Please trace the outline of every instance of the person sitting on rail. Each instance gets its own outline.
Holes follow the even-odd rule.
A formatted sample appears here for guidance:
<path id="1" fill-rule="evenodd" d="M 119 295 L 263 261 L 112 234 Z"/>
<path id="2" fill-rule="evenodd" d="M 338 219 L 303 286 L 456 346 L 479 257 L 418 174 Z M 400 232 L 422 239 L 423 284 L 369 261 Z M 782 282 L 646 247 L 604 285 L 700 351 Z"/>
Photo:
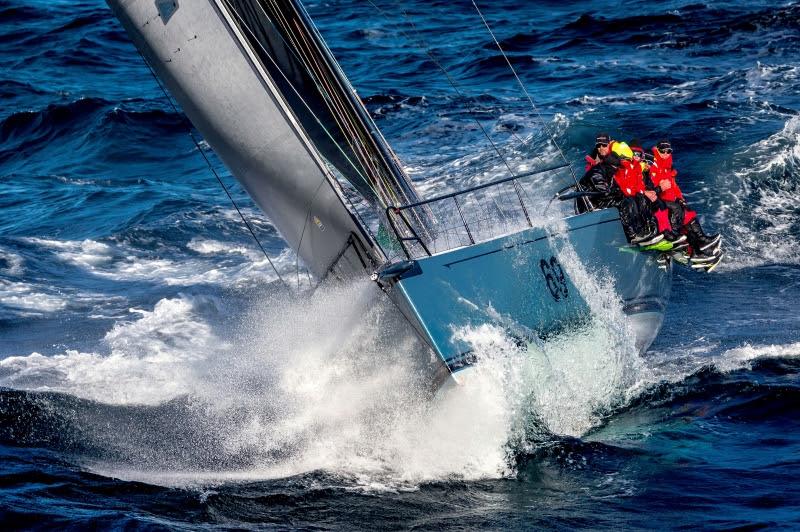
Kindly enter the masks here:
<path id="1" fill-rule="evenodd" d="M 587 172 L 594 166 L 600 163 L 611 151 L 611 145 L 613 141 L 608 133 L 601 132 L 596 135 L 596 141 L 594 149 L 590 153 L 585 156 L 586 165 L 585 172 Z"/>
<path id="2" fill-rule="evenodd" d="M 629 242 L 642 246 L 654 244 L 665 238 L 658 231 L 648 209 L 640 208 L 641 202 L 635 198 L 638 193 L 644 190 L 640 175 L 637 181 L 632 159 L 632 153 L 627 144 L 615 142 L 612 150 L 598 163 L 594 165 L 584 174 L 579 183 L 581 190 L 601 193 L 601 195 L 591 198 L 590 203 L 591 208 L 603 208 L 614 207 L 618 208 L 623 229 Z"/>
<path id="3" fill-rule="evenodd" d="M 686 234 L 690 247 L 690 252 L 693 261 L 704 260 L 714 260 L 720 253 L 720 234 L 706 235 L 703 231 L 697 219 L 697 213 L 689 208 L 675 179 L 677 172 L 673 167 L 673 163 L 671 143 L 666 139 L 662 139 L 652 149 L 654 161 L 650 168 L 650 180 L 659 200 L 663 201 L 669 213 L 670 223 L 673 229 Z"/>
<path id="4" fill-rule="evenodd" d="M 646 246 L 656 243 L 663 239 L 664 235 L 658 231 L 657 222 L 653 216 L 650 208 L 649 201 L 644 194 L 645 190 L 640 162 L 634 160 L 634 151 L 624 142 L 615 142 L 612 146 L 612 151 L 620 160 L 620 166 L 614 176 L 621 197 L 618 201 L 621 222 L 630 243 Z"/>
<path id="5" fill-rule="evenodd" d="M 632 153 L 634 165 L 632 171 L 635 175 L 631 178 L 636 180 L 636 188 L 640 191 L 636 196 L 640 209 L 650 211 L 656 222 L 658 232 L 664 235 L 664 239 L 673 244 L 673 249 L 686 247 L 687 237 L 674 230 L 670 222 L 669 215 L 666 204 L 658 198 L 650 179 L 650 162 L 654 159 L 652 157 L 646 158 L 643 149 L 639 140 L 635 138 L 628 143 Z"/>

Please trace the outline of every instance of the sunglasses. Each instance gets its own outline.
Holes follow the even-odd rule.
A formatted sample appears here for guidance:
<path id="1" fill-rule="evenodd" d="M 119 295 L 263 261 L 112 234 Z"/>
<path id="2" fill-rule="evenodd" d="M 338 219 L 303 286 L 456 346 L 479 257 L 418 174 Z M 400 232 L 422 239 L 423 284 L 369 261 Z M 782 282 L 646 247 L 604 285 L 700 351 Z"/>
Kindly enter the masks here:
<path id="1" fill-rule="evenodd" d="M 673 150 L 670 148 L 659 148 L 658 151 L 662 154 L 671 154 Z"/>
<path id="2" fill-rule="evenodd" d="M 604 147 L 608 147 L 609 144 L 607 143 L 597 143 L 595 147 L 597 148 Z"/>

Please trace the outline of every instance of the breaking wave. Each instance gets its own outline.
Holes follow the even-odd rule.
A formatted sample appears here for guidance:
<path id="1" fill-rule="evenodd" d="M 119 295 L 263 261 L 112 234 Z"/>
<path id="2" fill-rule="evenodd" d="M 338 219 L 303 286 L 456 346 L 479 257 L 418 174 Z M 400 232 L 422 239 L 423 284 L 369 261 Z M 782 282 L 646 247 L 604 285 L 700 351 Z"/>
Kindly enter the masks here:
<path id="1" fill-rule="evenodd" d="M 787 121 L 782 130 L 745 148 L 735 155 L 731 162 L 731 171 L 720 176 L 722 196 L 715 218 L 718 226 L 724 229 L 725 235 L 734 251 L 729 257 L 726 267 L 734 269 L 775 263 L 800 264 L 797 247 L 800 242 L 800 205 L 797 200 L 800 189 L 800 117 L 794 116 Z"/>
<path id="2" fill-rule="evenodd" d="M 745 345 L 722 352 L 711 360 L 706 356 L 651 361 L 634 359 L 620 351 L 621 330 L 603 322 L 540 344 L 522 346 L 489 325 L 459 332 L 475 347 L 480 359 L 469 386 L 454 388 L 431 401 L 425 384 L 426 350 L 400 327 L 396 311 L 386 303 L 379 303 L 377 291 L 370 283 L 319 290 L 311 299 L 289 301 L 283 296 L 258 301 L 244 319 L 225 330 L 219 329 L 220 315 L 230 311 L 217 299 L 187 296 L 160 301 L 152 310 L 131 309 L 138 319 L 116 323 L 96 351 L 10 357 L 0 361 L 0 385 L 34 393 L 0 391 L 0 416 L 7 420 L 3 435 L 18 444 L 41 445 L 77 453 L 80 464 L 106 476 L 170 486 L 213 486 L 221 483 L 281 478 L 320 470 L 332 473 L 365 490 L 408 489 L 428 481 L 510 477 L 516 473 L 516 456 L 540 453 L 554 440 L 568 436 L 586 436 L 612 417 L 641 404 L 641 397 L 673 397 L 689 377 L 710 370 L 722 374 L 749 368 L 768 359 L 784 360 L 800 356 L 800 345 Z"/>

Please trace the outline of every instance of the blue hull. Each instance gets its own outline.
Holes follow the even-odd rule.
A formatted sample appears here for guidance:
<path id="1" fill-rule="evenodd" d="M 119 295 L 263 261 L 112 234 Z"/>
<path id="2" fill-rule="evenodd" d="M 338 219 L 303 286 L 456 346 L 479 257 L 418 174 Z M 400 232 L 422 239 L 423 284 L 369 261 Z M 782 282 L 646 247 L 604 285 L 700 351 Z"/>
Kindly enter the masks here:
<path id="1" fill-rule="evenodd" d="M 503 327 L 511 334 L 521 337 L 546 336 L 586 320 L 589 314 L 589 307 L 565 268 L 559 262 L 558 239 L 566 238 L 588 272 L 612 277 L 624 311 L 631 318 L 638 348 L 642 351 L 648 347 L 660 329 L 671 288 L 671 270 L 659 270 L 655 255 L 631 250 L 628 246 L 615 208 L 568 217 L 563 232 L 554 234 L 542 228 L 533 228 L 469 246 L 417 259 L 412 267 L 400 276 L 389 293 L 420 334 L 441 357 L 442 362 L 437 381 L 470 365 L 470 346 L 453 336 L 457 328 L 489 323 Z"/>

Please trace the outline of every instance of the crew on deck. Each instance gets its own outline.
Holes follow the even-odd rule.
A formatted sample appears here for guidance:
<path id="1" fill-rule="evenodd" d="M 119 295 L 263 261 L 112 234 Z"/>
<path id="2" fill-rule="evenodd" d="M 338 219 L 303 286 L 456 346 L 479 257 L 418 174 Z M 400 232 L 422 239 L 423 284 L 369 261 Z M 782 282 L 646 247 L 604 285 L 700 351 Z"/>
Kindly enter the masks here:
<path id="1" fill-rule="evenodd" d="M 620 213 L 620 217 L 626 236 L 631 243 L 643 246 L 652 245 L 662 240 L 664 236 L 658 232 L 656 223 L 649 211 L 648 201 L 643 194 L 645 189 L 639 164 L 633 161 L 633 153 L 626 143 L 614 142 L 608 144 L 610 151 L 588 170 L 582 178 L 580 184 L 582 189 L 602 193 L 603 195 L 591 199 L 591 206 L 595 208 L 617 207 Z"/>
<path id="2" fill-rule="evenodd" d="M 687 235 L 690 247 L 693 261 L 714 260 L 720 253 L 719 243 L 721 238 L 719 234 L 709 236 L 704 233 L 697 219 L 697 213 L 689 208 L 675 179 L 677 172 L 673 167 L 672 150 L 671 143 L 666 139 L 662 139 L 652 149 L 654 161 L 650 169 L 650 180 L 659 200 L 663 202 L 669 213 L 670 224 L 674 231 L 679 231 Z"/>
<path id="3" fill-rule="evenodd" d="M 594 166 L 600 163 L 611 151 L 611 144 L 613 141 L 608 133 L 598 133 L 596 137 L 596 141 L 594 149 L 590 153 L 585 156 L 586 165 L 585 172 L 587 172 Z"/>
<path id="4" fill-rule="evenodd" d="M 652 154 L 644 152 L 639 141 L 635 139 L 629 143 L 615 141 L 606 133 L 598 133 L 593 151 L 585 157 L 587 163 L 586 172 L 579 182 L 581 190 L 603 193 L 579 203 L 579 209 L 617 207 L 626 237 L 633 244 L 643 247 L 652 246 L 665 239 L 671 253 L 685 250 L 694 264 L 712 267 L 718 263 L 721 256 L 720 247 L 720 235 L 706 235 L 701 228 L 695 211 L 689 209 L 675 179 L 677 173 L 672 164 L 672 147 L 667 139 L 660 140 L 651 150 Z"/>

